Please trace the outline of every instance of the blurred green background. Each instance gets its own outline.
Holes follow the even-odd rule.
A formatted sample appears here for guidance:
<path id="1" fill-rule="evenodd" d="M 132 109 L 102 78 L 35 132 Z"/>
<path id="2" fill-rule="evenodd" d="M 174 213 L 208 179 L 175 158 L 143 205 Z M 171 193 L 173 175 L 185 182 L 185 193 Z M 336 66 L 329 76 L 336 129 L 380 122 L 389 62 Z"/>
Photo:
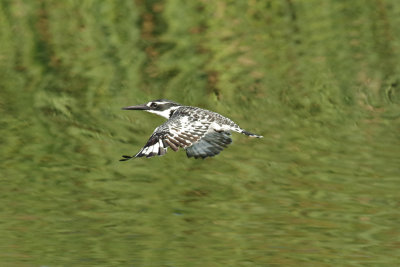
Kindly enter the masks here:
<path id="1" fill-rule="evenodd" d="M 400 266 L 400 26 L 400 2 L 396 0 L 330 0 L 234 1 L 132 0 L 106 1 L 84 0 L 0 0 L 0 266 L 354 266 Z M 120 155 L 137 153 L 163 119 L 149 113 L 120 110 L 124 106 L 138 104 L 164 97 L 184 104 L 207 108 L 227 116 L 249 131 L 264 135 L 264 139 L 251 139 L 243 135 L 233 134 L 234 144 L 216 157 L 203 160 L 187 159 L 183 151 L 156 158 L 119 162 Z"/>

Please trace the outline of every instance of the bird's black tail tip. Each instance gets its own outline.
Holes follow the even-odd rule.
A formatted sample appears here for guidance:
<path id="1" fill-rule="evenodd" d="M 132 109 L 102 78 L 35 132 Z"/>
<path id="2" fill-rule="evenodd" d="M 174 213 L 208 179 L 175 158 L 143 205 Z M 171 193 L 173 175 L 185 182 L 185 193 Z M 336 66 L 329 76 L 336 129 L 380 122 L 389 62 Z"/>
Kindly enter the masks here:
<path id="1" fill-rule="evenodd" d="M 242 133 L 250 137 L 255 138 L 263 138 L 263 136 L 255 134 L 252 133 L 244 130 L 243 129 Z"/>

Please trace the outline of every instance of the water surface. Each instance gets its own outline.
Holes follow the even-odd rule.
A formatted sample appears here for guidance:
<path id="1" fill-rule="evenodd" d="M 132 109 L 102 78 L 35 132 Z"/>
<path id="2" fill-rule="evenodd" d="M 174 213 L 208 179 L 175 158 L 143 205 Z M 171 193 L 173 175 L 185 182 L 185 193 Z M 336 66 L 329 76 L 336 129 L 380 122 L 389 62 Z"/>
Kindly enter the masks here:
<path id="1" fill-rule="evenodd" d="M 220 1 L 117 1 L 108 3 L 65 1 L 2 1 L 0 12 L 1 45 L 0 52 L 0 266 L 395 266 L 400 264 L 399 202 L 400 150 L 399 31 L 400 5 L 395 1 L 376 2 L 298 1 L 231 3 Z M 118 162 L 121 155 L 137 153 L 163 119 L 148 113 L 120 110 L 123 106 L 139 104 L 158 98 L 168 98 L 184 104 L 207 108 L 228 116 L 246 130 L 265 136 L 262 140 L 233 133 L 233 144 L 216 157 L 203 160 L 187 159 L 185 153 L 169 151 L 165 157 Z"/>

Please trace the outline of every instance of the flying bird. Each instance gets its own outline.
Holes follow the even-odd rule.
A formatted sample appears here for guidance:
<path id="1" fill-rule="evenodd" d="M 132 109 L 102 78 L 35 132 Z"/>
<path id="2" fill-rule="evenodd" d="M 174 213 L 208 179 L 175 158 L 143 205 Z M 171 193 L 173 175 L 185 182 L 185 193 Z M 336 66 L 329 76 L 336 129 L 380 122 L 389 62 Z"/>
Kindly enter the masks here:
<path id="1" fill-rule="evenodd" d="M 165 123 L 156 128 L 144 147 L 136 154 L 132 156 L 123 155 L 121 161 L 125 161 L 137 157 L 146 157 L 161 156 L 166 154 L 168 146 L 176 152 L 180 148 L 185 149 L 188 157 L 201 158 L 211 157 L 218 154 L 232 142 L 230 130 L 244 134 L 250 137 L 259 138 L 264 137 L 246 131 L 231 120 L 215 112 L 191 106 L 185 106 L 169 100 L 159 99 L 140 105 L 124 107 L 123 110 L 142 110 L 159 115 L 168 119 Z"/>

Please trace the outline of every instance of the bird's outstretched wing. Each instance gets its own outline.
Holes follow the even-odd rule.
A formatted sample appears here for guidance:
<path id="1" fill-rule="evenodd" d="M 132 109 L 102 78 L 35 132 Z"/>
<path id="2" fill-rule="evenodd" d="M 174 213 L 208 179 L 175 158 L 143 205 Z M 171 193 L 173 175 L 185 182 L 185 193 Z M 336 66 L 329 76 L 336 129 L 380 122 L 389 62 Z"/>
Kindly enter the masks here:
<path id="1" fill-rule="evenodd" d="M 230 137 L 231 134 L 228 132 L 209 132 L 202 138 L 191 146 L 186 148 L 186 153 L 188 157 L 195 157 L 196 159 L 200 157 L 203 158 L 210 157 L 214 156 L 218 154 L 225 148 L 232 143 L 232 139 Z"/>
<path id="2" fill-rule="evenodd" d="M 187 149 L 200 141 L 208 133 L 210 126 L 210 122 L 198 121 L 193 121 L 188 116 L 186 120 L 178 120 L 170 119 L 156 129 L 155 130 L 143 148 L 134 156 L 128 156 L 124 155 L 120 161 L 128 160 L 134 157 L 151 157 L 159 155 L 160 156 L 164 155 L 167 151 L 168 146 L 169 147 L 176 152 L 180 148 Z M 197 156 L 197 153 L 191 152 L 190 155 L 197 157 L 206 157 L 201 148 L 199 156 Z M 202 148 L 205 145 L 201 145 Z"/>

